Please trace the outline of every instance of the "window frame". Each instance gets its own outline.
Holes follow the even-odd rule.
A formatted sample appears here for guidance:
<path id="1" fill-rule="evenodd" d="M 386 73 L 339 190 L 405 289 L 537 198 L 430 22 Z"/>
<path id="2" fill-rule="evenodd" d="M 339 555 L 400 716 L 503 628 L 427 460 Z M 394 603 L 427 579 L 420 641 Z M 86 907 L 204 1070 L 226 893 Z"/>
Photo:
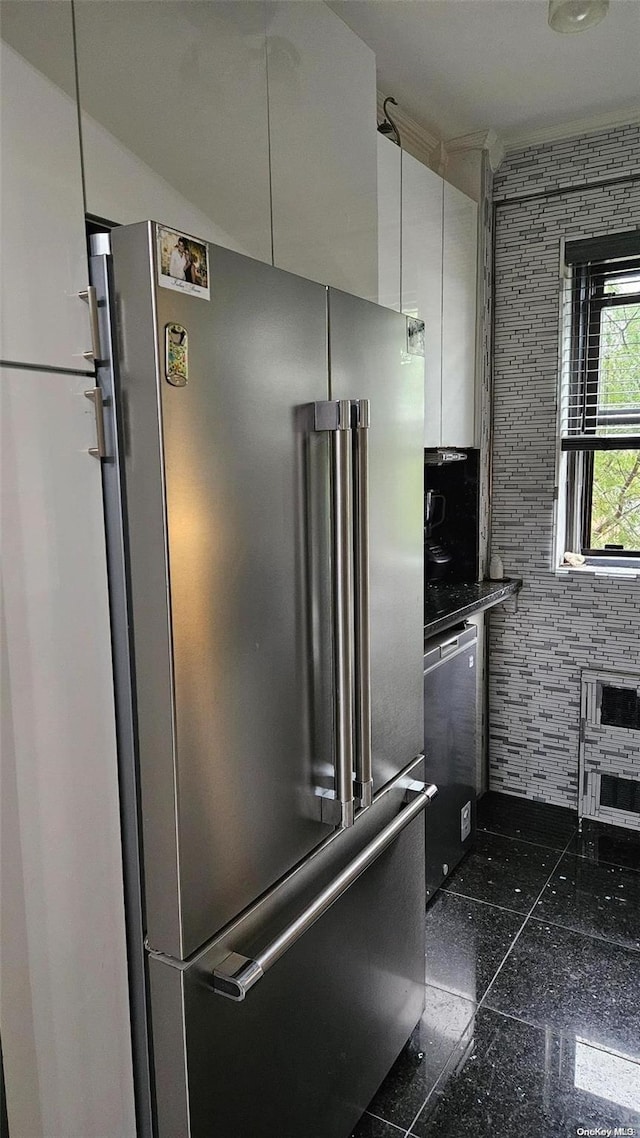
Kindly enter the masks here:
<path id="1" fill-rule="evenodd" d="M 614 565 L 626 561 L 640 569 L 640 550 L 615 547 L 595 550 L 591 548 L 595 453 L 609 450 L 631 450 L 640 452 L 640 410 L 634 435 L 598 435 L 597 411 L 599 403 L 601 348 L 601 315 L 605 309 L 640 303 L 640 287 L 632 294 L 606 294 L 607 279 L 626 271 L 640 269 L 640 232 L 629 233 L 565 244 L 563 249 L 564 287 L 561 308 L 560 383 L 558 406 L 559 504 L 556 520 L 556 542 L 565 542 L 556 563 L 561 563 L 563 550 L 579 548 L 581 554 L 591 562 Z M 563 403 L 568 396 L 570 408 L 565 425 L 562 421 Z M 569 364 L 566 370 L 562 363 L 567 344 L 569 348 Z"/>

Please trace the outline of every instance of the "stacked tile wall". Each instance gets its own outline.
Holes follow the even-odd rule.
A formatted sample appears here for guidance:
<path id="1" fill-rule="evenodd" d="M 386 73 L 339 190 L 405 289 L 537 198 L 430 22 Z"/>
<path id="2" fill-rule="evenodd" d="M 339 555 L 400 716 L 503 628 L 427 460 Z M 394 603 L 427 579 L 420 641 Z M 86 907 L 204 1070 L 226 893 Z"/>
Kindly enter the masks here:
<path id="1" fill-rule="evenodd" d="M 494 178 L 494 243 L 493 437 L 491 507 L 491 549 L 502 556 L 506 575 L 524 578 L 517 612 L 494 609 L 490 618 L 489 748 L 491 789 L 575 808 L 577 796 L 581 668 L 632 670 L 640 669 L 640 580 L 554 574 L 552 563 L 555 473 L 560 241 L 640 228 L 640 124 L 511 152 Z"/>

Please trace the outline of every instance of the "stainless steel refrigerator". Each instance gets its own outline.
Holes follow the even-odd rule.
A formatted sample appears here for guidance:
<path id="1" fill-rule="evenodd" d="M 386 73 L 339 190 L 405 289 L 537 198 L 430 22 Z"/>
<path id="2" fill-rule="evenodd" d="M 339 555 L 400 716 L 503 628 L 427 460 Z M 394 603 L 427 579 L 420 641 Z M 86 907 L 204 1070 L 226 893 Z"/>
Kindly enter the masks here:
<path id="1" fill-rule="evenodd" d="M 346 1138 L 421 1016 L 424 987 L 424 810 L 435 790 L 423 784 L 422 597 L 423 372 L 419 337 L 404 316 L 147 221 L 94 238 L 91 291 L 97 365 L 96 408 L 105 497 L 126 869 L 129 950 L 140 1133 L 170 1138 Z"/>

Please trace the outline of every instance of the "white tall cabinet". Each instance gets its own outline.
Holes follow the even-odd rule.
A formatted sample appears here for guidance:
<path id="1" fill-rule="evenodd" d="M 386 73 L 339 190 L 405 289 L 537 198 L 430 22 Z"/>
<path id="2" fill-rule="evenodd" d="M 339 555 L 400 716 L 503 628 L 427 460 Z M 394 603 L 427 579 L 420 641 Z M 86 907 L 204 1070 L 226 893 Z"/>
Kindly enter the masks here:
<path id="1" fill-rule="evenodd" d="M 425 447 L 453 446 L 460 447 L 475 445 L 476 280 L 477 252 L 477 204 L 419 161 L 378 135 L 378 156 L 379 300 L 395 308 L 398 276 L 401 311 L 425 320 Z M 398 234 L 399 263 L 394 259 L 393 244 Z M 400 186 L 399 201 L 395 186 Z"/>
<path id="2" fill-rule="evenodd" d="M 88 285 L 81 158 L 76 100 L 71 3 L 3 0 L 1 58 L 2 231 L 0 421 L 2 456 L 0 638 L 2 684 L 0 795 L 2 846 L 1 866 L 0 1009 L 8 1123 L 11 1138 L 132 1138 L 135 1132 L 117 761 L 100 464 L 86 452 L 95 444 L 95 420 L 84 390 L 92 387 L 91 366 L 81 354 L 91 346 L 87 307 L 75 294 Z"/>

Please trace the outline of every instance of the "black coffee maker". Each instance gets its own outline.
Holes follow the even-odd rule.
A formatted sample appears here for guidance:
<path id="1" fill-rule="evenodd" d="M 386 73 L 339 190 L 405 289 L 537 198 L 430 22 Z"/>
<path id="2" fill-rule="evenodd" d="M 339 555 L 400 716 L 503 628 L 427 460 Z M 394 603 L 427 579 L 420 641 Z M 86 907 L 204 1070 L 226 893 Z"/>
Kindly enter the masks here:
<path id="1" fill-rule="evenodd" d="M 434 490 L 427 490 L 425 494 L 424 513 L 424 561 L 425 581 L 435 581 L 441 579 L 445 574 L 452 559 L 450 553 L 433 538 L 433 531 L 444 522 L 446 511 L 446 501 L 444 495 Z"/>

